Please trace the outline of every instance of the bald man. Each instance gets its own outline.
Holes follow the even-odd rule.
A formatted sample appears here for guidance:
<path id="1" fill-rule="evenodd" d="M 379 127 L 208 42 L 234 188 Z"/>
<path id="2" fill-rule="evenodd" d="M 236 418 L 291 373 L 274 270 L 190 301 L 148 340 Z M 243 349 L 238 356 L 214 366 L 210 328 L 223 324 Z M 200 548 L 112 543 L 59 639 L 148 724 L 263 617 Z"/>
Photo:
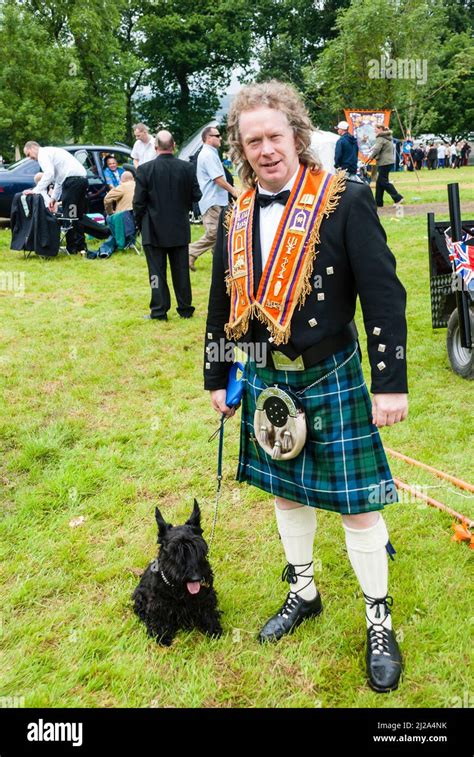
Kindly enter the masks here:
<path id="1" fill-rule="evenodd" d="M 193 203 L 199 201 L 201 194 L 192 164 L 174 157 L 175 143 L 170 131 L 162 130 L 156 136 L 156 158 L 138 167 L 133 205 L 136 224 L 140 230 L 147 261 L 151 291 L 150 312 L 144 318 L 154 320 L 167 320 L 171 302 L 166 273 L 168 258 L 170 264 L 172 281 L 177 303 L 177 312 L 181 318 L 191 318 L 194 312 L 188 263 L 188 252 L 190 237 L 189 213 Z"/>
<path id="2" fill-rule="evenodd" d="M 119 185 L 111 189 L 104 198 L 104 207 L 107 215 L 128 210 L 132 210 L 135 187 L 135 182 L 133 174 L 129 171 L 124 171 L 121 176 Z"/>

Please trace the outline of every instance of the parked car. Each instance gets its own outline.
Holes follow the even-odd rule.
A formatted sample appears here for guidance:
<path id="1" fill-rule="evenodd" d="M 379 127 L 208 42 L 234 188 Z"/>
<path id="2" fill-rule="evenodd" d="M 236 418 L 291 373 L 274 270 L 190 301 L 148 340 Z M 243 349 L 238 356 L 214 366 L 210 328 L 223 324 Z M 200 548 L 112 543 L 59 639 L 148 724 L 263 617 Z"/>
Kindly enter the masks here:
<path id="1" fill-rule="evenodd" d="M 116 158 L 119 165 L 128 164 L 134 165 L 131 156 L 131 149 L 121 144 L 113 145 L 67 145 L 62 148 L 73 154 L 86 169 L 89 186 L 87 197 L 88 201 L 88 212 L 104 213 L 103 199 L 108 190 L 104 177 L 103 166 L 103 158 L 108 154 L 113 154 Z M 12 201 L 15 194 L 29 188 L 34 187 L 34 175 L 41 170 L 38 162 L 29 158 L 24 158 L 0 171 L 0 218 L 10 218 Z"/>

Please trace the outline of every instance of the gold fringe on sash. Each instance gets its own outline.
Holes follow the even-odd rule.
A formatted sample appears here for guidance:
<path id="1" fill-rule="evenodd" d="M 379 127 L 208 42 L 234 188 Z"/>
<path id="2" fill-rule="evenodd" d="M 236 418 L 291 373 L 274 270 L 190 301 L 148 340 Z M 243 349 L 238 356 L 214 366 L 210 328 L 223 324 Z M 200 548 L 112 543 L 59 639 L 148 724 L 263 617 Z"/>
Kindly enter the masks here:
<path id="1" fill-rule="evenodd" d="M 304 254 L 304 261 L 302 270 L 295 294 L 296 303 L 299 309 L 304 305 L 307 297 L 312 291 L 311 281 L 314 265 L 318 252 L 315 247 L 320 243 L 319 230 L 323 217 L 327 217 L 337 208 L 341 194 L 346 189 L 346 175 L 344 171 L 339 171 L 333 177 L 326 201 L 324 210 L 317 216 L 310 234 Z M 254 300 L 238 320 L 232 324 L 228 323 L 224 326 L 226 337 L 230 340 L 238 341 L 248 330 L 250 319 L 254 316 L 269 329 L 274 345 L 287 344 L 291 335 L 291 318 L 284 329 L 275 324 L 261 308 L 258 303 Z M 226 279 L 226 287 L 227 293 L 230 297 L 234 283 L 230 272 Z M 234 208 L 230 208 L 230 212 L 226 213 L 225 225 L 228 231 Z"/>
<path id="2" fill-rule="evenodd" d="M 224 212 L 223 217 L 223 224 L 224 228 L 228 233 L 230 226 L 230 225 L 232 218 L 233 213 L 236 207 L 236 203 L 232 201 L 232 203 L 228 205 L 228 206 Z"/>

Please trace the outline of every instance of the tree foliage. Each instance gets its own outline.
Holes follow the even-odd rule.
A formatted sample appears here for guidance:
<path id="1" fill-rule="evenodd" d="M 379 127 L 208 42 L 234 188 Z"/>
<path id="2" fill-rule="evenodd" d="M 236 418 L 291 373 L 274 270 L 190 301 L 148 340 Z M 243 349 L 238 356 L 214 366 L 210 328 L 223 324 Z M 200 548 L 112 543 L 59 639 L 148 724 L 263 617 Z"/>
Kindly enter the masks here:
<path id="1" fill-rule="evenodd" d="M 13 2 L 5 2 L 1 8 L 0 31 L 2 42 L 2 52 L 0 70 L 0 131 L 2 135 L 2 150 L 5 143 L 8 152 L 8 145 L 21 145 L 28 139 L 63 140 L 64 125 L 80 102 L 83 92 L 80 84 L 75 90 L 70 87 L 68 73 L 75 70 L 76 64 L 75 53 L 73 49 L 53 43 L 44 29 L 38 25 L 28 12 Z"/>
<path id="2" fill-rule="evenodd" d="M 472 45 L 466 33 L 455 34 L 452 29 L 469 23 L 468 3 L 461 14 L 441 0 L 353 0 L 350 6 L 339 14 L 336 24 L 337 36 L 326 45 L 319 59 L 305 70 L 305 91 L 316 119 L 327 125 L 342 116 L 342 108 L 381 108 L 396 109 L 404 128 L 412 133 L 436 130 L 443 123 L 444 131 L 464 132 L 473 126 L 466 109 L 464 120 L 459 112 L 463 89 L 467 88 L 469 49 Z M 395 132 L 401 135 L 398 117 L 394 121 Z"/>
<path id="3" fill-rule="evenodd" d="M 213 117 L 233 75 L 245 80 L 276 78 L 292 82 L 303 92 L 316 124 L 331 128 L 346 107 L 396 107 L 405 126 L 413 131 L 431 130 L 451 135 L 465 135 L 472 127 L 474 94 L 472 77 L 474 0 L 199 0 L 46 0 L 0 0 L 0 31 L 2 43 L 0 62 L 0 151 L 11 159 L 14 146 L 31 137 L 49 143 L 71 141 L 111 142 L 119 140 L 131 144 L 133 121 L 145 120 L 153 130 L 160 124 L 169 126 L 179 142 Z M 369 61 L 425 60 L 427 68 L 427 82 L 421 83 L 414 77 L 369 76 Z"/>
<path id="4" fill-rule="evenodd" d="M 153 97 L 144 104 L 147 114 L 154 114 L 155 125 L 160 122 L 169 124 L 179 140 L 193 132 L 206 120 L 214 116 L 219 100 L 219 96 L 229 83 L 233 69 L 248 62 L 250 46 L 250 34 L 247 21 L 248 7 L 244 0 L 202 0 L 198 3 L 193 0 L 156 0 L 148 3 L 141 27 L 144 37 L 143 51 L 149 72 L 147 81 Z"/>

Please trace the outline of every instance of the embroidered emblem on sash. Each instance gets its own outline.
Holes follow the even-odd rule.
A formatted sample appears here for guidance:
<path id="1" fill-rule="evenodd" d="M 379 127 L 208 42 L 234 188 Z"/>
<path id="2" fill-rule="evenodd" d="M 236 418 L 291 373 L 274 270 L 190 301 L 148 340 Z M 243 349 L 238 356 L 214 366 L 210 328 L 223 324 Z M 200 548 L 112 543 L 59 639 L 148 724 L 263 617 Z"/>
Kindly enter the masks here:
<path id="1" fill-rule="evenodd" d="M 319 228 L 323 217 L 329 215 L 337 206 L 340 194 L 345 188 L 345 174 L 332 175 L 322 170 L 316 171 L 301 165 L 278 226 L 256 295 L 253 284 L 252 230 L 255 189 L 249 190 L 239 197 L 230 217 L 228 239 L 229 271 L 226 281 L 231 300 L 230 318 L 225 327 L 227 338 L 238 339 L 247 331 L 250 318 L 254 315 L 267 326 L 276 345 L 286 343 L 290 336 L 291 319 L 297 305 L 302 306 L 311 290 L 311 276 L 319 242 Z"/>
<path id="2" fill-rule="evenodd" d="M 305 210 L 295 210 L 292 219 L 290 226 L 290 231 L 293 231 L 303 233 L 305 232 L 310 218 L 310 212 Z"/>

